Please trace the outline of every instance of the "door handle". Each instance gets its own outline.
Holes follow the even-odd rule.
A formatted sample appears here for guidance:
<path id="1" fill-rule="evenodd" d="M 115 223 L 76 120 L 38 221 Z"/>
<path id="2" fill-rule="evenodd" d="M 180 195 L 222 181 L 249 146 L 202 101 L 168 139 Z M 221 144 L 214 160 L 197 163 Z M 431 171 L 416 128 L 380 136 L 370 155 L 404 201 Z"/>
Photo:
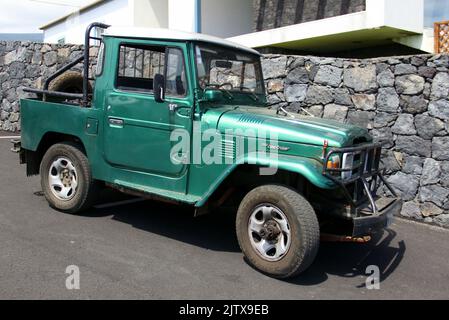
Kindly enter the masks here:
<path id="1" fill-rule="evenodd" d="M 123 126 L 124 122 L 124 120 L 123 119 L 113 118 L 109 118 L 109 124 L 116 126 Z"/>
<path id="2" fill-rule="evenodd" d="M 184 117 L 190 117 L 190 115 L 191 107 L 186 105 L 180 105 L 172 103 L 171 102 L 168 106 L 170 112 L 175 113 L 179 116 Z"/>

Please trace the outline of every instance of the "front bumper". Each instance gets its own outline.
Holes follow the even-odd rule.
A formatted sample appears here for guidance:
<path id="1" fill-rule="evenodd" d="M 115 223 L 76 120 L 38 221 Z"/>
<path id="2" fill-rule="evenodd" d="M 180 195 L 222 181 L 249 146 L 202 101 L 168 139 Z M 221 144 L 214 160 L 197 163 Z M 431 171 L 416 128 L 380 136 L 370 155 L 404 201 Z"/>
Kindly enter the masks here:
<path id="1" fill-rule="evenodd" d="M 368 235 L 374 233 L 383 229 L 389 226 L 394 220 L 394 216 L 399 214 L 402 208 L 403 203 L 402 199 L 398 198 L 378 198 L 375 202 L 377 208 L 376 213 L 372 213 L 372 210 L 369 205 L 357 209 L 358 213 L 357 215 L 353 220 L 353 237 L 358 237 Z"/>
<path id="2" fill-rule="evenodd" d="M 383 176 L 383 170 L 379 169 L 382 145 L 379 143 L 371 143 L 354 147 L 342 148 L 334 148 L 329 150 L 324 158 L 323 175 L 333 181 L 336 185 L 340 186 L 351 208 L 350 213 L 353 223 L 353 236 L 356 237 L 368 235 L 386 227 L 392 223 L 394 216 L 400 213 L 403 201 L 396 193 Z M 348 167 L 330 169 L 325 166 L 332 155 L 339 155 L 342 160 L 346 154 L 358 155 L 358 160 Z M 389 198 L 377 196 L 377 190 L 382 183 L 389 190 L 393 197 Z"/>

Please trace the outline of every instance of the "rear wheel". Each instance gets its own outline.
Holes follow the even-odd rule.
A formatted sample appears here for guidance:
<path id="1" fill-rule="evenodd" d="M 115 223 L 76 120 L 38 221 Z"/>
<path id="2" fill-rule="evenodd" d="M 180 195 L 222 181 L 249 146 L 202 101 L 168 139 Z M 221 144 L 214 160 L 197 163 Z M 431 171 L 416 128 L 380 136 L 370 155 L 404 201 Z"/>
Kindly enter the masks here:
<path id="1" fill-rule="evenodd" d="M 265 185 L 254 189 L 247 194 L 242 201 L 237 212 L 236 225 L 237 236 L 241 248 L 249 263 L 264 273 L 277 278 L 286 278 L 295 276 L 307 269 L 315 259 L 319 245 L 319 225 L 313 208 L 305 198 L 295 191 L 287 187 L 275 185 Z"/>
<path id="2" fill-rule="evenodd" d="M 52 207 L 64 212 L 71 213 L 77 213 L 89 208 L 94 203 L 97 187 L 96 183 L 92 178 L 89 162 L 87 158 L 77 145 L 70 143 L 62 143 L 51 146 L 43 157 L 40 168 L 41 186 L 47 200 Z"/>

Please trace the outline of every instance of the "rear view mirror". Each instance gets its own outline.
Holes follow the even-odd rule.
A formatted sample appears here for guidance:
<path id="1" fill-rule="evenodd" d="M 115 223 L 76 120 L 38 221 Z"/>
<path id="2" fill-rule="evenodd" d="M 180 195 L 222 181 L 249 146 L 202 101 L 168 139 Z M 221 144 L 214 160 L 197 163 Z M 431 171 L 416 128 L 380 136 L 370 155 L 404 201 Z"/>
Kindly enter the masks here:
<path id="1" fill-rule="evenodd" d="M 153 85 L 154 89 L 154 93 L 155 101 L 159 103 L 161 103 L 165 101 L 165 81 L 164 76 L 160 74 L 156 74 L 154 77 Z"/>
<path id="2" fill-rule="evenodd" d="M 215 66 L 219 68 L 230 69 L 232 68 L 233 64 L 232 62 L 228 61 L 221 60 L 217 60 L 216 62 L 215 60 Z"/>

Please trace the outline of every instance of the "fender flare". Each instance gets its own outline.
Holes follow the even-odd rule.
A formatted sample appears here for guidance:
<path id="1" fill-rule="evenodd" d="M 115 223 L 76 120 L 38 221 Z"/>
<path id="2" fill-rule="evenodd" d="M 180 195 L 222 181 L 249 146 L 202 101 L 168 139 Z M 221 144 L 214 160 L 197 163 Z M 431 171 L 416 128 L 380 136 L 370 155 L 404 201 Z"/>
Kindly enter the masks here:
<path id="1" fill-rule="evenodd" d="M 229 175 L 240 166 L 247 164 L 262 167 L 268 167 L 280 169 L 300 174 L 302 176 L 312 184 L 321 189 L 332 189 L 336 187 L 335 183 L 322 175 L 322 164 L 318 161 L 314 159 L 302 157 L 294 156 L 280 155 L 276 158 L 258 155 L 246 155 L 227 167 L 225 171 L 219 176 L 201 198 L 202 199 L 195 204 L 196 207 L 200 207 L 204 205 L 212 194 Z"/>

